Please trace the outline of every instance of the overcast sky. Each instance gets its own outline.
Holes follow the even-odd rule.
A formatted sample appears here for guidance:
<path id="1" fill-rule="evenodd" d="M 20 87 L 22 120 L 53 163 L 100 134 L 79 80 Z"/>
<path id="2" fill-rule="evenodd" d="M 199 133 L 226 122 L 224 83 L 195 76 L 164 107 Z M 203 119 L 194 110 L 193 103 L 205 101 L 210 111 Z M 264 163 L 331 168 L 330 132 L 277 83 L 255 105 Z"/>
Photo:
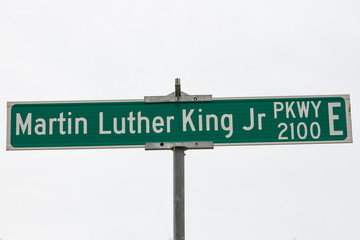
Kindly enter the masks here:
<path id="1" fill-rule="evenodd" d="M 350 94 L 354 144 L 328 144 L 273 146 L 217 147 L 213 150 L 188 151 L 186 157 L 186 239 L 307 240 L 360 240 L 360 146 L 358 141 L 360 116 L 360 72 L 360 2 L 356 0 L 248 1 L 162 0 L 145 1 L 83 0 L 0 0 L 0 7 L 0 157 L 0 240 L 54 240 L 137 239 L 172 240 L 172 151 L 146 151 L 141 149 L 63 150 L 31 151 L 6 151 L 6 101 L 41 101 L 141 99 L 145 96 L 170 94 L 174 89 L 174 78 L 182 78 L 182 90 L 190 94 L 211 94 L 215 97 L 237 97 Z"/>

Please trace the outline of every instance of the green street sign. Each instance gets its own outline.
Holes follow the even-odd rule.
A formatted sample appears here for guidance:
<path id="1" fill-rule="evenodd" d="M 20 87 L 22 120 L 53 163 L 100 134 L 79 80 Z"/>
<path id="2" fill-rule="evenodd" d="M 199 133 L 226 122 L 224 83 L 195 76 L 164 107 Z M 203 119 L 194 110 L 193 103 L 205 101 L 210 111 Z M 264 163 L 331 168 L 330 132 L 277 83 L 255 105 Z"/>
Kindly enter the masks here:
<path id="1" fill-rule="evenodd" d="M 350 95 L 331 95 L 329 96 L 307 96 L 273 97 L 217 99 L 206 102 L 172 102 L 146 103 L 142 100 L 114 101 L 41 102 L 8 102 L 7 139 L 7 150 L 46 149 L 95 148 L 141 147 L 148 143 L 173 142 L 213 142 L 215 146 L 222 145 L 292 144 L 307 143 L 352 143 L 352 137 L 350 113 Z"/>

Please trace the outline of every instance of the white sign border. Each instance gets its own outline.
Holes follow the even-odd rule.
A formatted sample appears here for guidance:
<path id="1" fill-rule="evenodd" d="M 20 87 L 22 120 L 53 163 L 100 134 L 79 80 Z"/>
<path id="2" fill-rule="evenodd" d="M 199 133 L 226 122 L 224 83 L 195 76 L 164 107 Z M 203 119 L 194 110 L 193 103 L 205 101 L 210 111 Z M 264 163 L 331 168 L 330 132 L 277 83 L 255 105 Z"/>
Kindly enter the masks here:
<path id="1" fill-rule="evenodd" d="M 235 146 L 270 145 L 283 145 L 306 144 L 321 144 L 344 143 L 353 143 L 352 133 L 351 114 L 350 94 L 337 94 L 335 95 L 313 95 L 291 96 L 280 96 L 246 97 L 231 97 L 213 98 L 213 100 L 219 100 L 260 99 L 275 99 L 310 98 L 316 98 L 339 97 L 343 98 L 346 104 L 345 109 L 347 109 L 346 113 L 347 123 L 347 138 L 343 140 L 325 141 L 295 141 L 273 142 L 262 142 L 240 143 L 214 143 L 214 146 Z M 12 151 L 23 150 L 61 150 L 88 149 L 104 149 L 127 148 L 145 148 L 145 145 L 125 145 L 103 146 L 82 146 L 60 147 L 26 147 L 16 148 L 11 145 L 11 110 L 14 104 L 36 104 L 59 103 L 95 103 L 126 102 L 144 102 L 144 99 L 126 99 L 124 100 L 96 100 L 60 101 L 15 101 L 7 102 L 7 131 L 6 150 Z"/>

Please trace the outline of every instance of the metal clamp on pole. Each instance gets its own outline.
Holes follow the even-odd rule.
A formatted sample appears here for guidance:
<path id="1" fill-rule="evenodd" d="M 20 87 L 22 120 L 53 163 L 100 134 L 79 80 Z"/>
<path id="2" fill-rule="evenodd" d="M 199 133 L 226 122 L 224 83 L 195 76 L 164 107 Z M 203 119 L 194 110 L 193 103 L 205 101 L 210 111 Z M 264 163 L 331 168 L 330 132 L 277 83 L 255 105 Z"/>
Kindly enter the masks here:
<path id="1" fill-rule="evenodd" d="M 212 101 L 212 95 L 189 95 L 181 91 L 181 83 L 179 78 L 175 78 L 175 91 L 167 96 L 145 96 L 144 99 L 145 103 L 156 103 L 177 102 L 208 102 Z M 159 143 L 145 143 L 145 150 L 173 150 L 177 148 L 184 148 L 185 150 L 192 149 L 213 149 L 214 147 L 213 142 L 163 142 Z"/>
<path id="2" fill-rule="evenodd" d="M 213 142 L 204 142 L 198 141 L 200 142 L 171 142 L 151 143 L 146 143 L 145 146 L 145 150 L 173 150 L 176 148 L 180 147 L 186 149 L 184 150 L 199 149 L 212 149 L 215 147 L 214 146 Z"/>
<path id="3" fill-rule="evenodd" d="M 190 95 L 181 91 L 181 86 L 180 79 L 176 77 L 175 82 L 175 91 L 172 93 L 166 96 L 145 96 L 144 98 L 144 102 L 147 103 L 157 103 L 176 102 L 208 102 L 212 101 L 212 95 Z"/>

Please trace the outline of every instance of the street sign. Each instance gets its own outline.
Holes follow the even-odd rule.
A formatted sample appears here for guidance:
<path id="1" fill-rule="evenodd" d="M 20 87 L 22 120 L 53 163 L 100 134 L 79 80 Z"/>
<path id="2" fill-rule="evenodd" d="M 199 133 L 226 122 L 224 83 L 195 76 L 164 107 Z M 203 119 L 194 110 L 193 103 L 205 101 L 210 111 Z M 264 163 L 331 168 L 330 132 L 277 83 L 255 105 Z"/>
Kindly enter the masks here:
<path id="1" fill-rule="evenodd" d="M 350 95 L 330 95 L 323 96 L 264 97 L 216 99 L 205 102 L 196 101 L 190 102 L 171 102 L 147 103 L 142 100 L 114 101 L 41 102 L 8 102 L 7 139 L 7 150 L 46 149 L 143 147 L 146 143 L 193 142 L 213 142 L 215 146 L 222 145 L 292 144 L 307 143 L 352 143 L 352 137 L 350 113 Z"/>

